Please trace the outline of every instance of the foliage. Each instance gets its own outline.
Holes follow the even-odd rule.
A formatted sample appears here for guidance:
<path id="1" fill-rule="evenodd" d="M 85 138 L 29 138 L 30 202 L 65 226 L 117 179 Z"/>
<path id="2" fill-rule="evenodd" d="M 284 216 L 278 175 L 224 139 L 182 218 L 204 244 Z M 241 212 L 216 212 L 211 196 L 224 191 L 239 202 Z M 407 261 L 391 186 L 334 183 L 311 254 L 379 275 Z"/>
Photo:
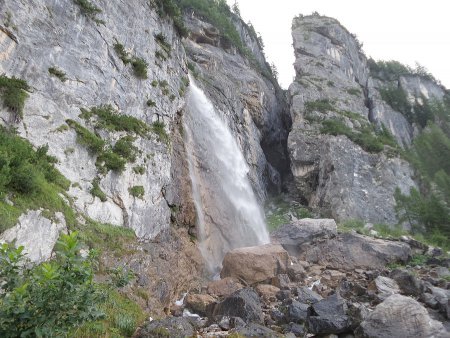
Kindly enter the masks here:
<path id="1" fill-rule="evenodd" d="M 305 111 L 309 113 L 314 111 L 318 111 L 319 112 L 324 113 L 328 111 L 332 111 L 336 110 L 331 101 L 327 99 L 318 99 L 320 100 L 306 102 L 305 105 Z"/>
<path id="2" fill-rule="evenodd" d="M 73 217 L 73 213 L 60 196 L 63 192 L 69 188 L 70 182 L 62 175 L 57 171 L 54 165 L 57 159 L 47 154 L 48 146 L 42 146 L 35 150 L 29 142 L 3 127 L 0 127 L 0 213 L 1 217 L 0 226 L 0 232 L 2 232 L 16 223 L 19 216 L 28 209 L 35 210 L 41 208 L 49 210 L 53 214 L 57 211 L 63 212 L 66 217 L 66 221 L 71 224 Z"/>
<path id="3" fill-rule="evenodd" d="M 346 90 L 348 94 L 356 96 L 361 96 L 361 94 L 362 94 L 360 89 L 356 88 L 350 88 Z"/>
<path id="4" fill-rule="evenodd" d="M 86 121 L 90 121 L 92 117 L 96 116 L 96 127 L 106 129 L 112 131 L 118 131 L 133 132 L 138 135 L 143 137 L 147 135 L 147 134 L 150 129 L 148 125 L 142 121 L 134 117 L 119 113 L 113 109 L 111 105 L 101 105 L 96 107 L 92 107 L 89 111 L 83 108 L 81 109 L 82 113 L 80 117 L 84 118 Z"/>
<path id="5" fill-rule="evenodd" d="M 131 280 L 135 279 L 135 274 L 130 270 L 124 269 L 123 267 L 119 267 L 109 271 L 109 273 L 111 277 L 111 282 L 114 286 L 119 287 L 123 287 L 129 284 Z"/>
<path id="6" fill-rule="evenodd" d="M 119 155 L 111 150 L 112 149 L 108 149 L 99 154 L 96 161 L 96 165 L 99 170 L 102 174 L 106 174 L 110 170 L 115 171 L 120 173 L 125 170 L 125 166 L 127 161 Z"/>
<path id="7" fill-rule="evenodd" d="M 135 166 L 134 168 L 133 166 L 133 171 L 137 174 L 143 175 L 145 173 L 146 169 L 144 166 Z"/>
<path id="8" fill-rule="evenodd" d="M 131 58 L 129 56 L 128 52 L 126 51 L 124 46 L 116 40 L 116 41 L 113 47 L 114 47 L 114 49 L 119 58 L 121 59 L 124 64 L 128 64 L 131 62 Z"/>
<path id="9" fill-rule="evenodd" d="M 410 75 L 414 75 L 419 76 L 439 84 L 439 81 L 423 66 L 416 62 L 415 68 L 409 67 L 411 66 L 404 65 L 397 61 L 392 60 L 388 61 L 376 61 L 372 59 L 368 59 L 368 64 L 371 75 L 376 78 L 387 81 L 391 81 L 398 80 L 400 76 Z"/>
<path id="10" fill-rule="evenodd" d="M 157 135 L 160 142 L 168 143 L 169 141 L 169 137 L 165 130 L 165 126 L 164 122 L 156 121 L 152 123 L 152 132 L 156 134 Z"/>
<path id="11" fill-rule="evenodd" d="M 90 192 L 93 196 L 97 197 L 103 202 L 107 201 L 107 197 L 106 195 L 101 189 L 99 185 L 99 178 L 95 178 L 92 183 L 92 187 L 90 191 Z"/>
<path id="12" fill-rule="evenodd" d="M 149 107 L 155 107 L 156 105 L 156 104 L 153 100 L 149 99 L 146 101 L 146 105 Z"/>
<path id="13" fill-rule="evenodd" d="M 160 32 L 161 33 L 159 33 L 155 35 L 155 39 L 157 42 L 170 58 L 171 49 L 171 45 L 168 42 L 166 37 Z"/>
<path id="14" fill-rule="evenodd" d="M 81 13 L 95 22 L 95 23 L 100 24 L 104 24 L 105 22 L 97 18 L 97 15 L 101 13 L 102 11 L 101 9 L 93 4 L 88 0 L 74 0 L 74 3 L 79 6 Z"/>
<path id="15" fill-rule="evenodd" d="M 130 194 L 131 195 L 137 198 L 138 198 L 142 199 L 144 195 L 145 191 L 143 186 L 134 186 L 128 189 L 128 190 Z"/>
<path id="16" fill-rule="evenodd" d="M 74 129 L 77 135 L 77 142 L 87 147 L 92 153 L 96 154 L 101 153 L 106 143 L 98 136 L 86 128 L 82 126 L 74 120 L 69 119 L 65 121 L 70 127 Z"/>
<path id="17" fill-rule="evenodd" d="M 71 329 L 91 320 L 95 320 L 102 317 L 103 313 L 99 310 L 98 305 L 101 299 L 101 294 L 93 282 L 93 256 L 92 251 L 86 259 L 80 255 L 80 244 L 77 237 L 77 232 L 66 235 L 62 235 L 55 248 L 56 259 L 33 267 L 23 263 L 23 246 L 16 249 L 11 245 L 3 244 L 0 250 L 0 275 L 2 292 L 0 294 L 0 333 L 1 337 L 36 336 L 40 337 L 65 336 Z"/>
<path id="18" fill-rule="evenodd" d="M 52 75 L 57 77 L 58 78 L 63 82 L 65 82 L 67 80 L 66 75 L 63 71 L 55 67 L 50 67 L 49 69 L 48 67 L 48 72 Z"/>
<path id="19" fill-rule="evenodd" d="M 138 150 L 133 144 L 134 138 L 130 136 L 125 136 L 123 137 L 117 141 L 113 148 L 113 152 L 117 154 L 128 161 L 129 162 L 135 162 Z"/>
<path id="20" fill-rule="evenodd" d="M 188 32 L 185 26 L 180 8 L 178 6 L 175 2 L 177 0 L 156 0 L 156 4 L 157 4 L 160 16 L 167 16 L 172 18 L 175 28 L 179 35 L 183 37 L 187 36 Z"/>
<path id="21" fill-rule="evenodd" d="M 138 58 L 136 57 L 132 59 L 131 64 L 133 68 L 134 74 L 137 77 L 141 79 L 147 79 L 148 77 L 147 71 L 148 65 L 146 61 L 142 58 Z"/>
<path id="22" fill-rule="evenodd" d="M 294 219 L 311 218 L 312 216 L 311 212 L 305 207 L 296 203 L 291 203 L 285 200 L 281 197 L 277 197 L 279 198 L 274 198 L 268 201 L 265 208 L 265 214 L 267 225 L 270 231 L 276 230 L 280 226 L 289 222 Z"/>
<path id="23" fill-rule="evenodd" d="M 29 87 L 25 80 L 19 79 L 14 77 L 10 78 L 4 75 L 0 75 L 0 95 L 2 99 L 4 105 L 11 111 L 15 114 L 16 121 L 23 118 L 23 110 L 25 103 L 25 101 L 28 97 L 27 91 L 29 90 Z"/>

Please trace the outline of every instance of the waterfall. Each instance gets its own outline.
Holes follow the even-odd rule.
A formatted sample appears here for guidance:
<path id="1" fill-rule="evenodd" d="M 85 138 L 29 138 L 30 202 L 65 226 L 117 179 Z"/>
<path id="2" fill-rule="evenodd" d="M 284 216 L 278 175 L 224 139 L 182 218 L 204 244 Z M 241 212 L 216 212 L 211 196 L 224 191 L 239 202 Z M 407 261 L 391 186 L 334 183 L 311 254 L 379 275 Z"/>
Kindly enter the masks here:
<path id="1" fill-rule="evenodd" d="M 205 94 L 195 83 L 191 77 L 186 99 L 187 108 L 183 118 L 183 128 L 194 202 L 197 214 L 197 225 L 200 251 L 205 259 L 211 272 L 217 272 L 220 268 L 224 255 L 230 250 L 235 248 L 269 243 L 269 236 L 266 227 L 262 210 L 257 201 L 247 175 L 249 168 L 240 149 L 227 125 L 222 120 Z"/>

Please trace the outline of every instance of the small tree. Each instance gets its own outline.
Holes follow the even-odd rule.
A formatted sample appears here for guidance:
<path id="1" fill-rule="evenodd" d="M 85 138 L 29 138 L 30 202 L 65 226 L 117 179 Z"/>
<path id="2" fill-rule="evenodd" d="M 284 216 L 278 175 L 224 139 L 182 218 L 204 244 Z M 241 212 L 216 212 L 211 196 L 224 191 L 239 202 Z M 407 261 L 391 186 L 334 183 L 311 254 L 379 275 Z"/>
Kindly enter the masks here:
<path id="1" fill-rule="evenodd" d="M 0 336 L 5 338 L 12 337 L 26 337 L 31 336 L 44 337 L 65 336 L 71 328 L 77 327 L 84 322 L 97 319 L 104 315 L 96 308 L 101 296 L 93 281 L 93 256 L 92 252 L 85 259 L 80 253 L 80 244 L 77 238 L 77 232 L 66 235 L 62 235 L 56 246 L 56 259 L 32 267 L 24 261 L 23 247 L 15 248 L 9 244 L 3 244 L 0 249 Z"/>

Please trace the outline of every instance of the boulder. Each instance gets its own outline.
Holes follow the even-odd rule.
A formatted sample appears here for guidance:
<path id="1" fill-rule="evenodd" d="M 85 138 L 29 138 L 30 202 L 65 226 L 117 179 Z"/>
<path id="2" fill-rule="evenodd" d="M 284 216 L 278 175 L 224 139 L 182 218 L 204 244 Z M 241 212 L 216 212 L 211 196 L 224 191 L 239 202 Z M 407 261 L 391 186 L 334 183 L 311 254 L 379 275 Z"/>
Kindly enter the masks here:
<path id="1" fill-rule="evenodd" d="M 266 301 L 272 301 L 276 300 L 276 293 L 281 290 L 277 287 L 272 285 L 266 284 L 261 284 L 256 286 L 256 290 L 260 297 Z"/>
<path id="2" fill-rule="evenodd" d="M 335 294 L 312 305 L 312 309 L 307 319 L 307 324 L 309 332 L 316 334 L 334 334 L 348 332 L 352 325 L 352 321 L 347 315 L 347 305 L 343 299 L 336 294 Z"/>
<path id="3" fill-rule="evenodd" d="M 303 324 L 306 320 L 308 316 L 308 310 L 310 306 L 307 304 L 301 303 L 297 301 L 294 300 L 288 307 L 286 316 L 288 321 L 291 322 Z"/>
<path id="4" fill-rule="evenodd" d="M 383 300 L 394 294 L 396 294 L 400 293 L 400 289 L 396 281 L 390 278 L 382 276 L 378 276 L 375 280 L 370 283 L 368 289 L 371 294 L 376 293 L 379 300 Z"/>
<path id="5" fill-rule="evenodd" d="M 415 296 L 415 297 L 419 296 L 423 293 L 424 287 L 422 282 L 413 275 L 407 271 L 399 269 L 395 269 L 390 273 L 390 277 L 395 280 L 400 288 L 402 294 L 406 295 Z"/>
<path id="6" fill-rule="evenodd" d="M 193 312 L 202 316 L 205 316 L 207 313 L 207 308 L 212 304 L 216 302 L 215 298 L 209 295 L 205 294 L 188 294 L 185 299 L 184 302 L 185 306 L 193 311 Z"/>
<path id="7" fill-rule="evenodd" d="M 360 268 L 363 269 L 374 269 L 384 267 L 386 264 L 394 262 L 407 262 L 410 256 L 411 250 L 407 244 L 401 242 L 377 239 L 354 233 L 345 233 L 339 235 L 335 238 L 319 243 L 312 245 L 303 245 L 300 258 L 311 263 L 323 265 L 333 269 L 339 269 L 352 270 Z"/>
<path id="8" fill-rule="evenodd" d="M 242 319 L 246 322 L 257 322 L 261 323 L 263 320 L 263 314 L 261 306 L 260 300 L 257 294 L 253 289 L 249 288 L 245 288 L 237 291 L 223 300 L 214 307 L 213 313 L 214 319 L 218 316 L 240 317 Z"/>
<path id="9" fill-rule="evenodd" d="M 291 255 L 297 255 L 302 244 L 312 242 L 317 239 L 325 239 L 334 237 L 337 233 L 337 227 L 336 222 L 332 219 L 307 219 L 295 220 L 290 223 L 282 225 L 278 229 L 271 233 L 272 242 L 281 244 Z"/>
<path id="10" fill-rule="evenodd" d="M 409 297 L 396 294 L 389 297 L 377 306 L 373 312 L 369 314 L 356 331 L 356 337 L 385 338 L 412 338 L 435 337 L 443 338 L 449 336 L 440 322 L 431 319 L 426 309 L 420 303 Z"/>
<path id="11" fill-rule="evenodd" d="M 243 327 L 242 327 L 232 331 L 236 333 L 241 337 L 241 336 L 250 338 L 251 337 L 263 337 L 267 338 L 282 337 L 282 335 L 278 334 L 278 333 L 264 326 L 260 325 L 256 323 L 250 323 Z"/>
<path id="12" fill-rule="evenodd" d="M 230 277 L 227 277 L 220 280 L 217 280 L 209 282 L 207 286 L 207 291 L 210 295 L 218 297 L 225 297 L 230 295 L 238 290 L 243 288 L 244 286 L 238 281 L 234 278 Z"/>
<path id="13" fill-rule="evenodd" d="M 280 274 L 286 273 L 286 270 L 289 263 L 289 257 L 287 252 L 281 245 L 267 244 L 262 246 L 247 247 L 235 249 L 227 253 L 223 261 L 223 267 L 220 275 L 222 278 L 231 277 L 244 280 L 247 284 L 252 284 L 266 281 Z"/>
<path id="14" fill-rule="evenodd" d="M 150 322 L 144 324 L 140 330 L 133 337 L 139 338 L 162 337 L 184 338 L 185 337 L 192 336 L 194 333 L 194 327 L 187 318 L 183 317 L 171 317 L 159 320 L 154 320 Z"/>
<path id="15" fill-rule="evenodd" d="M 300 302 L 308 304 L 314 304 L 322 300 L 324 298 L 318 294 L 307 287 L 299 287 L 301 288 L 297 288 L 297 297 Z"/>

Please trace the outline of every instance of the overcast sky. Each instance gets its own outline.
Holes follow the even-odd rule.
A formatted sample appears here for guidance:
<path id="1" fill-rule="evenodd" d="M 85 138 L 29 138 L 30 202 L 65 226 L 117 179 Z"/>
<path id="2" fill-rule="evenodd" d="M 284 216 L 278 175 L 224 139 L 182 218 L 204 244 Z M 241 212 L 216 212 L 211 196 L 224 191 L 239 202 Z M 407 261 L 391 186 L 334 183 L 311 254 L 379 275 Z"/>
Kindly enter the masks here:
<path id="1" fill-rule="evenodd" d="M 334 17 L 351 32 L 357 35 L 359 41 L 363 43 L 363 49 L 368 56 L 378 60 L 396 60 L 414 67 L 416 61 L 425 67 L 448 88 L 450 88 L 450 19 L 449 2 L 445 0 L 410 1 L 400 0 L 376 0 L 372 1 L 350 0 L 237 0 L 242 17 L 246 22 L 251 21 L 256 31 L 260 33 L 264 41 L 266 56 L 269 62 L 274 62 L 279 72 L 279 82 L 283 88 L 287 88 L 292 81 L 294 74 L 293 64 L 294 60 L 291 33 L 292 18 L 300 13 L 306 15 L 316 11 L 323 15 Z M 235 0 L 227 0 L 231 7 Z"/>

